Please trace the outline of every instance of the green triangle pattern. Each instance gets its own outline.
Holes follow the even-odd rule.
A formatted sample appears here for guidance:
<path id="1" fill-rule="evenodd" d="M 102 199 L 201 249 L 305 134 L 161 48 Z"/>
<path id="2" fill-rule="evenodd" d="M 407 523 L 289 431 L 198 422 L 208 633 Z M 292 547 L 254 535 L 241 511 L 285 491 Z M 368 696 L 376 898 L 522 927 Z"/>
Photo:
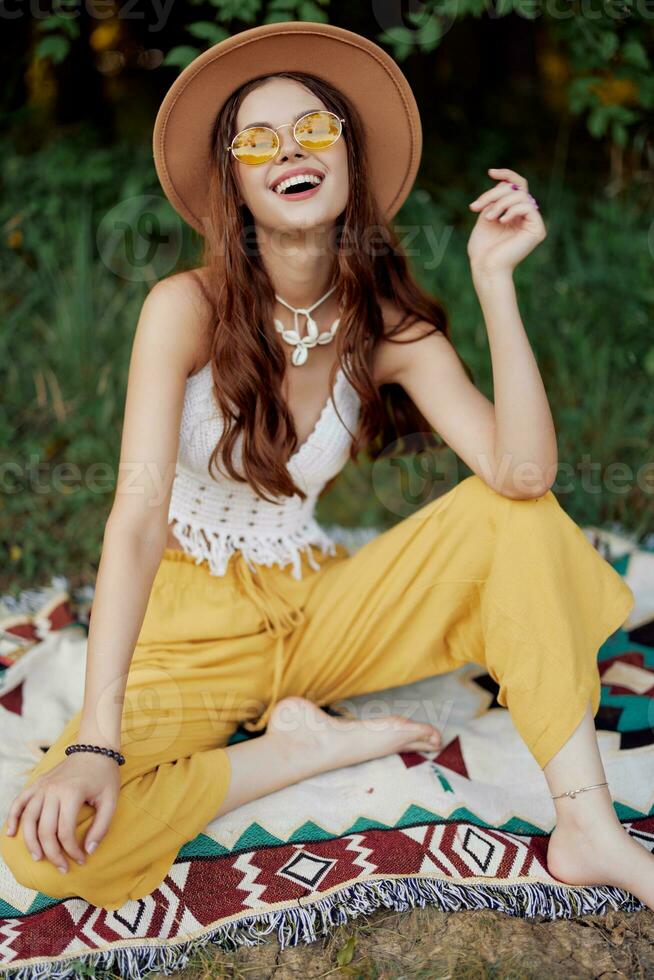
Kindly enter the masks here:
<path id="1" fill-rule="evenodd" d="M 457 820 L 468 822 L 482 828 L 494 826 L 466 807 L 457 808 L 445 816 L 431 812 L 412 803 L 394 825 L 360 816 L 349 828 L 337 835 L 324 829 L 312 821 L 308 821 L 296 829 L 286 842 L 272 834 L 256 823 L 251 824 L 237 841 L 231 851 L 202 834 L 185 845 L 180 852 L 180 857 L 225 856 L 236 851 L 247 850 L 264 846 L 280 846 L 285 844 L 334 839 L 343 835 L 375 830 L 392 830 L 424 823 L 442 823 Z M 495 829 L 521 835 L 543 835 L 545 829 L 517 816 L 513 816 Z M 623 821 L 643 818 L 654 815 L 654 805 L 647 814 L 636 810 L 616 801 L 614 805 L 618 816 Z"/>
<path id="2" fill-rule="evenodd" d="M 25 913 L 19 912 L 17 908 L 0 899 L 0 918 L 12 918 L 21 915 L 27 916 L 33 913 L 42 911 L 64 901 L 64 899 L 50 897 L 39 891 Z"/>
<path id="3" fill-rule="evenodd" d="M 412 803 L 407 809 L 395 826 L 400 827 L 425 822 L 444 822 L 442 817 Z"/>
<path id="4" fill-rule="evenodd" d="M 204 833 L 200 833 L 194 839 L 187 842 L 183 845 L 178 854 L 178 858 L 188 859 L 208 857 L 221 857 L 229 855 L 231 851 Z"/>
<path id="5" fill-rule="evenodd" d="M 254 849 L 258 847 L 277 846 L 287 843 L 278 837 L 270 833 L 259 824 L 255 822 L 249 826 L 235 843 L 232 850 L 247 850 Z"/>
<path id="6" fill-rule="evenodd" d="M 289 838 L 289 843 L 295 842 L 328 840 L 333 839 L 334 835 L 325 830 L 312 821 L 307 821 L 295 830 Z"/>
<path id="7" fill-rule="evenodd" d="M 360 817 L 343 833 L 345 834 L 356 833 L 360 833 L 364 831 L 371 830 L 380 829 L 384 830 L 391 829 L 389 825 L 379 821 Z"/>
<path id="8" fill-rule="evenodd" d="M 620 820 L 628 820 L 639 819 L 654 814 L 654 807 L 650 810 L 649 814 L 644 813 L 634 809 L 618 801 L 614 801 L 614 808 Z"/>
<path id="9" fill-rule="evenodd" d="M 502 825 L 498 829 L 511 833 L 519 835 L 534 835 L 541 836 L 544 832 L 542 827 L 538 827 L 527 821 L 517 817 L 512 817 Z"/>

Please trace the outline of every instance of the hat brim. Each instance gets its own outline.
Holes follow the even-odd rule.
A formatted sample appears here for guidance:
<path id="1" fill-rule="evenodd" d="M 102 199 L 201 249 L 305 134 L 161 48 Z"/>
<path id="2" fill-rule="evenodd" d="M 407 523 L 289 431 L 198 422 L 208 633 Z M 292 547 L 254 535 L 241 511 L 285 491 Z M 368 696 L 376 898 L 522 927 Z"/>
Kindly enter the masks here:
<path id="1" fill-rule="evenodd" d="M 153 134 L 153 151 L 156 170 L 164 192 L 177 212 L 200 234 L 206 234 L 208 213 L 207 200 L 211 131 L 215 116 L 229 96 L 245 82 L 259 75 L 291 70 L 313 73 L 336 87 L 356 105 L 362 118 L 369 155 L 373 193 L 386 219 L 393 218 L 408 195 L 418 172 L 422 148 L 422 132 L 418 108 L 408 81 L 394 60 L 382 48 L 363 36 L 333 25 L 296 21 L 261 25 L 235 34 L 206 50 L 181 72 L 167 92 L 156 117 Z"/>

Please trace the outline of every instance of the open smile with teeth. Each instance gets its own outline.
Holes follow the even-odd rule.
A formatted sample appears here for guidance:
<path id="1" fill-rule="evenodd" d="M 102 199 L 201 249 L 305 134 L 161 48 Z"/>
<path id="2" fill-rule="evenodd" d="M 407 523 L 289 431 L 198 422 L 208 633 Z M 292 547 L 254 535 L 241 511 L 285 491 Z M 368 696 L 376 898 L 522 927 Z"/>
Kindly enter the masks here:
<path id="1" fill-rule="evenodd" d="M 310 191 L 315 187 L 320 186 L 324 178 L 312 174 L 306 173 L 292 176 L 279 182 L 272 188 L 275 193 L 282 195 L 292 195 Z"/>

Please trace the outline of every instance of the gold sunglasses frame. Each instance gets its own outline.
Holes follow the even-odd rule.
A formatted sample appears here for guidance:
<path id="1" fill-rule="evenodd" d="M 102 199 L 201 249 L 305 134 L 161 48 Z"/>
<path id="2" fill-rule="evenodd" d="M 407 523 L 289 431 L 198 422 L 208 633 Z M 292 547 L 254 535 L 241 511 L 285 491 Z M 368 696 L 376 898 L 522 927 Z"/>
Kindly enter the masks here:
<path id="1" fill-rule="evenodd" d="M 277 134 L 278 130 L 286 126 L 293 126 L 293 137 L 298 145 L 304 149 L 308 149 L 297 139 L 295 128 L 304 119 L 319 112 L 327 112 L 339 122 L 340 128 L 338 135 L 330 145 L 324 149 L 331 148 L 341 138 L 343 131 L 343 125 L 346 120 L 330 110 L 320 109 L 315 109 L 303 114 L 295 122 L 282 124 L 276 128 L 261 126 L 246 127 L 234 136 L 230 144 L 225 147 L 226 152 L 231 151 L 234 157 L 239 163 L 249 166 L 257 166 L 274 160 L 281 146 L 281 142 Z M 277 145 L 271 158 L 257 163 L 248 163 L 238 158 L 234 152 L 234 142 L 249 129 L 265 129 L 272 132 Z"/>

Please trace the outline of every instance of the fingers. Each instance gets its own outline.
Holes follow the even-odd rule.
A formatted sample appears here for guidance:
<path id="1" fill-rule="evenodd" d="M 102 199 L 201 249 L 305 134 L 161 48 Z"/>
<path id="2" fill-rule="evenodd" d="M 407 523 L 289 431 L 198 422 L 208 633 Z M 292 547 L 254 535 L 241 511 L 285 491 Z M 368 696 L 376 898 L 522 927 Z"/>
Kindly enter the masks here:
<path id="1" fill-rule="evenodd" d="M 38 836 L 44 853 L 54 866 L 63 873 L 67 872 L 69 867 L 67 859 L 57 837 L 57 831 L 59 819 L 59 799 L 53 793 L 44 798 L 38 825 Z"/>
<path id="2" fill-rule="evenodd" d="M 512 191 L 528 194 L 528 181 L 521 175 L 514 171 L 507 168 L 489 168 L 488 173 L 499 182 L 484 192 L 469 205 L 473 210 L 480 211 L 489 204 L 499 199 Z"/>
<path id="3" fill-rule="evenodd" d="M 38 837 L 38 824 L 43 802 L 43 792 L 36 792 L 28 801 L 24 809 L 22 816 L 22 831 L 26 846 L 35 860 L 41 860 L 43 853 Z"/>
<path id="4" fill-rule="evenodd" d="M 25 844 L 34 860 L 40 860 L 45 856 L 63 873 L 68 872 L 70 858 L 82 866 L 86 861 L 87 855 L 93 852 L 108 830 L 118 801 L 118 785 L 105 782 L 99 793 L 87 790 L 70 782 L 59 786 L 49 778 L 41 777 L 27 786 L 14 798 L 7 814 L 6 833 L 11 836 L 15 834 L 20 823 Z M 95 810 L 95 816 L 83 843 L 85 847 L 78 841 L 77 830 L 80 806 L 87 800 Z"/>
<path id="5" fill-rule="evenodd" d="M 78 814 L 81 802 L 79 797 L 72 796 L 61 800 L 59 808 L 58 833 L 58 839 L 67 854 L 79 864 L 85 864 L 85 855 L 75 835 Z"/>
<path id="6" fill-rule="evenodd" d="M 514 218 L 521 216 L 532 216 L 535 210 L 536 210 L 531 202 L 518 202 L 510 207 L 499 217 L 499 221 L 506 223 L 510 222 Z"/>
<path id="7" fill-rule="evenodd" d="M 469 207 L 477 211 L 481 211 L 485 207 L 502 198 L 509 194 L 516 193 L 509 183 L 500 183 L 484 192 L 477 198 L 470 203 Z"/>
<path id="8" fill-rule="evenodd" d="M 115 808 L 115 801 L 110 791 L 107 790 L 100 798 L 99 804 L 96 808 L 96 814 L 86 836 L 84 847 L 88 853 L 92 853 L 106 833 L 110 825 Z"/>
<path id="9" fill-rule="evenodd" d="M 491 220 L 503 214 L 510 206 L 521 203 L 529 203 L 530 208 L 534 206 L 529 199 L 525 197 L 525 192 L 521 191 L 509 191 L 504 194 L 500 200 L 490 205 L 483 213 L 485 217 Z"/>
<path id="10" fill-rule="evenodd" d="M 525 177 L 515 171 L 508 168 L 489 168 L 488 172 L 491 177 L 495 179 L 517 184 L 520 189 L 528 191 L 528 182 Z"/>
<path id="11" fill-rule="evenodd" d="M 539 210 L 534 198 L 529 193 L 520 190 L 514 191 L 507 189 L 499 195 L 481 211 L 484 217 L 491 220 L 501 216 L 508 209 L 517 205 L 524 205 L 522 212 L 514 212 L 525 214 L 532 210 L 536 211 Z M 478 202 L 473 202 L 470 206 L 478 211 Z"/>
<path id="12" fill-rule="evenodd" d="M 13 801 L 8 812 L 7 819 L 7 828 L 6 833 L 10 836 L 15 834 L 19 824 L 21 816 L 27 804 L 34 794 L 37 787 L 32 784 L 20 792 Z"/>

